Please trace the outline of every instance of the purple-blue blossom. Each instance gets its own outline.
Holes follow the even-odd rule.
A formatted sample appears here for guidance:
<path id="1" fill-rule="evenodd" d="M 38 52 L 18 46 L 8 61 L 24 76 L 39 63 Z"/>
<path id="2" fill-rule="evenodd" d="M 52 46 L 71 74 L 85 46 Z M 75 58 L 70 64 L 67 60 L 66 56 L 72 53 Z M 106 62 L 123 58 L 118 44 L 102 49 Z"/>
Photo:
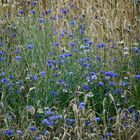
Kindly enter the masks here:
<path id="1" fill-rule="evenodd" d="M 14 131 L 12 130 L 6 130 L 4 133 L 4 135 L 9 136 L 14 134 Z"/>
<path id="2" fill-rule="evenodd" d="M 81 102 L 79 105 L 79 109 L 83 110 L 84 109 L 85 109 L 86 104 L 84 103 L 86 102 Z"/>
<path id="3" fill-rule="evenodd" d="M 29 127 L 29 130 L 32 131 L 37 131 L 39 129 L 37 127 L 33 126 Z"/>

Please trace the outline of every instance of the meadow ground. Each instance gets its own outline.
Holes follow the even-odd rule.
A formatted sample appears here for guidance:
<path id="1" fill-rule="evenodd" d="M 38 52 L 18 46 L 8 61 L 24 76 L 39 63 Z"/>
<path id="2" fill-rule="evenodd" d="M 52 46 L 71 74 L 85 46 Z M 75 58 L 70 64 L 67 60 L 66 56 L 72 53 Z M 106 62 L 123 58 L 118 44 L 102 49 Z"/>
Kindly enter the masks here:
<path id="1" fill-rule="evenodd" d="M 140 15 L 139 0 L 55 0 L 46 0 L 31 1 L 21 0 L 17 2 L 9 0 L 8 2 L 4 1 L 0 1 L 0 140 L 140 140 L 140 73 L 140 21 L 139 17 Z"/>

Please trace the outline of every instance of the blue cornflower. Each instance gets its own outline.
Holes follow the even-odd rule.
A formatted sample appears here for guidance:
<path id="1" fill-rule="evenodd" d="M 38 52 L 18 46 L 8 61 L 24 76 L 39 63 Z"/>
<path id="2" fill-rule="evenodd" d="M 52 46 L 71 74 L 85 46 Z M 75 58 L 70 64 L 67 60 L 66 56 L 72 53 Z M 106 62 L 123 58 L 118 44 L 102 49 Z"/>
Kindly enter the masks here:
<path id="1" fill-rule="evenodd" d="M 101 121 L 101 118 L 100 117 L 96 117 L 95 120 L 97 122 Z"/>
<path id="2" fill-rule="evenodd" d="M 54 65 L 51 63 L 47 65 L 49 66 L 48 67 L 50 68 Z"/>
<path id="3" fill-rule="evenodd" d="M 136 75 L 136 77 L 135 75 L 136 79 L 140 79 L 140 75 Z"/>
<path id="4" fill-rule="evenodd" d="M 128 110 L 131 114 L 132 113 L 135 111 L 133 107 L 129 107 Z"/>
<path id="5" fill-rule="evenodd" d="M 62 18 L 64 17 L 60 14 L 58 14 L 58 17 L 59 19 Z"/>
<path id="6" fill-rule="evenodd" d="M 106 47 L 106 44 L 102 43 L 101 44 L 97 44 L 98 49 L 99 48 L 103 48 Z"/>
<path id="7" fill-rule="evenodd" d="M 88 42 L 89 40 L 89 38 L 83 38 L 84 43 L 85 42 Z"/>
<path id="8" fill-rule="evenodd" d="M 51 91 L 51 95 L 55 95 L 53 96 L 58 95 L 58 92 L 57 91 L 53 91 L 52 93 Z"/>
<path id="9" fill-rule="evenodd" d="M 84 30 L 82 29 L 79 30 L 80 34 L 84 34 Z"/>
<path id="10" fill-rule="evenodd" d="M 4 132 L 4 135 L 9 136 L 14 134 L 14 131 L 12 130 L 8 130 Z"/>
<path id="11" fill-rule="evenodd" d="M 57 116 L 52 116 L 48 118 L 50 119 L 48 120 L 53 121 L 57 119 Z"/>
<path id="12" fill-rule="evenodd" d="M 2 78 L 1 81 L 1 83 L 8 84 L 9 82 L 10 81 L 6 78 Z"/>
<path id="13" fill-rule="evenodd" d="M 9 79 L 14 79 L 14 77 L 15 76 L 11 75 L 10 74 Z"/>
<path id="14" fill-rule="evenodd" d="M 86 120 L 85 125 L 90 125 L 91 123 L 91 121 L 87 121 Z"/>
<path id="15" fill-rule="evenodd" d="M 53 34 L 57 34 L 58 32 L 58 30 L 54 30 L 53 33 Z"/>
<path id="16" fill-rule="evenodd" d="M 48 124 L 49 128 L 50 127 L 54 125 L 54 121 L 49 121 Z"/>
<path id="17" fill-rule="evenodd" d="M 68 32 L 66 31 L 68 30 L 64 29 L 63 28 L 62 33 L 66 33 L 65 34 Z"/>
<path id="18" fill-rule="evenodd" d="M 15 60 L 16 59 L 17 60 L 21 60 L 23 58 L 20 56 L 16 56 Z"/>
<path id="19" fill-rule="evenodd" d="M 76 21 L 75 20 L 71 20 L 73 21 L 70 21 L 70 25 L 72 26 L 76 25 Z"/>
<path id="20" fill-rule="evenodd" d="M 67 117 L 66 122 L 74 123 L 76 120 L 77 119 L 72 119 L 68 118 Z"/>
<path id="21" fill-rule="evenodd" d="M 98 86 L 102 87 L 103 85 L 104 87 L 104 84 L 101 80 L 98 84 Z"/>
<path id="22" fill-rule="evenodd" d="M 16 53 L 20 53 L 22 51 L 18 49 L 17 48 Z"/>
<path id="23" fill-rule="evenodd" d="M 110 71 L 108 72 L 106 72 L 105 75 L 111 77 L 115 76 L 114 75 L 114 72 Z"/>
<path id="24" fill-rule="evenodd" d="M 46 75 L 46 71 L 42 71 L 41 74 L 44 78 Z"/>
<path id="25" fill-rule="evenodd" d="M 50 64 L 55 64 L 57 62 L 54 60 L 48 60 L 47 63 Z"/>
<path id="26" fill-rule="evenodd" d="M 133 47 L 133 51 L 136 53 L 139 53 L 140 52 L 140 48 L 135 47 L 134 49 Z"/>
<path id="27" fill-rule="evenodd" d="M 81 57 L 79 61 L 81 62 L 79 63 L 81 63 L 85 62 L 84 61 Z"/>
<path id="28" fill-rule="evenodd" d="M 85 26 L 81 25 L 80 24 L 80 29 L 81 29 L 85 30 Z M 88 38 L 88 40 L 89 40 L 89 39 Z"/>
<path id="29" fill-rule="evenodd" d="M 55 17 L 51 16 L 50 15 L 50 19 L 53 21 L 57 20 L 56 19 Z"/>
<path id="30" fill-rule="evenodd" d="M 57 77 L 58 77 L 58 73 L 54 73 L 54 76 Z"/>
<path id="31" fill-rule="evenodd" d="M 59 56 L 66 57 L 71 57 L 72 55 L 73 54 L 65 53 Z"/>
<path id="32" fill-rule="evenodd" d="M 134 110 L 132 115 L 134 116 L 132 116 L 134 121 L 137 123 L 139 119 L 139 113 L 135 111 Z"/>
<path id="33" fill-rule="evenodd" d="M 21 86 L 22 84 L 23 86 L 23 80 L 20 80 L 16 83 Z"/>
<path id="34" fill-rule="evenodd" d="M 75 7 L 75 3 L 71 3 L 70 8 L 71 8 Z"/>
<path id="35" fill-rule="evenodd" d="M 87 85 L 83 85 L 83 89 L 86 91 L 89 91 L 91 88 Z"/>
<path id="36" fill-rule="evenodd" d="M 82 46 L 81 48 L 85 49 L 86 50 L 90 50 L 90 47 L 88 46 Z"/>
<path id="37" fill-rule="evenodd" d="M 87 41 L 87 44 L 92 45 L 94 43 L 91 41 Z"/>
<path id="38" fill-rule="evenodd" d="M 34 45 L 32 44 L 30 44 L 28 45 L 27 46 L 28 49 L 33 49 L 34 47 Z"/>
<path id="39" fill-rule="evenodd" d="M 64 85 L 66 84 L 64 80 L 60 79 L 59 81 L 58 79 L 59 84 Z"/>
<path id="40" fill-rule="evenodd" d="M 101 69 L 98 71 L 102 74 L 103 74 L 107 73 L 102 69 Z"/>
<path id="41" fill-rule="evenodd" d="M 57 119 L 62 119 L 64 117 L 61 115 L 57 115 Z"/>
<path id="42" fill-rule="evenodd" d="M 65 120 L 67 125 L 74 126 L 76 121 L 77 120 L 72 118 L 68 118 Z"/>
<path id="43" fill-rule="evenodd" d="M 55 115 L 57 116 L 52 116 L 48 119 L 50 119 L 50 121 L 59 120 L 57 119 L 62 119 L 64 117 L 61 115 Z"/>
<path id="44" fill-rule="evenodd" d="M 43 119 L 41 123 L 43 125 L 47 125 L 49 121 L 47 119 Z"/>
<path id="45" fill-rule="evenodd" d="M 22 130 L 18 130 L 15 132 L 19 135 L 22 135 L 23 133 L 23 131 Z"/>
<path id="46" fill-rule="evenodd" d="M 55 52 L 50 51 L 48 54 L 52 56 L 54 53 Z"/>
<path id="47" fill-rule="evenodd" d="M 39 78 L 35 75 L 31 76 L 31 79 L 35 81 L 39 80 L 37 79 Z"/>
<path id="48" fill-rule="evenodd" d="M 94 76 L 93 74 L 90 78 L 90 80 L 96 80 L 97 78 L 96 73 Z"/>
<path id="49" fill-rule="evenodd" d="M 116 93 L 121 93 L 121 89 L 116 89 Z"/>
<path id="50" fill-rule="evenodd" d="M 34 1 L 30 4 L 33 6 L 36 6 L 38 3 L 38 1 Z"/>
<path id="51" fill-rule="evenodd" d="M 124 127 L 129 128 L 131 127 L 130 124 L 126 123 L 125 122 Z"/>
<path id="52" fill-rule="evenodd" d="M 96 75 L 96 73 L 94 72 L 90 72 L 91 77 L 92 76 Z"/>
<path id="53" fill-rule="evenodd" d="M 42 137 L 40 136 L 36 136 L 35 135 L 34 140 L 42 140 Z"/>
<path id="54" fill-rule="evenodd" d="M 19 14 L 23 15 L 25 13 L 24 10 L 20 10 L 19 13 Z"/>
<path id="55" fill-rule="evenodd" d="M 70 38 L 74 38 L 75 36 L 75 34 L 73 33 L 71 33 L 69 34 Z"/>
<path id="56" fill-rule="evenodd" d="M 59 69 L 56 67 L 53 69 L 56 71 Z"/>
<path id="57" fill-rule="evenodd" d="M 3 45 L 5 44 L 0 42 L 0 47 L 5 46 Z"/>
<path id="58" fill-rule="evenodd" d="M 63 14 L 67 14 L 68 10 L 67 12 L 67 9 L 61 9 L 61 11 Z"/>
<path id="59" fill-rule="evenodd" d="M 103 136 L 101 140 L 106 140 L 108 139 L 104 137 Z"/>
<path id="60" fill-rule="evenodd" d="M 0 61 L 4 61 L 5 59 L 6 58 L 0 57 Z"/>
<path id="61" fill-rule="evenodd" d="M 33 126 L 32 126 L 28 129 L 31 131 L 37 131 L 39 129 L 37 127 Z"/>
<path id="62" fill-rule="evenodd" d="M 90 58 L 85 58 L 86 61 L 90 61 L 92 59 Z"/>
<path id="63" fill-rule="evenodd" d="M 58 47 L 60 44 L 60 42 L 55 42 L 54 45 Z"/>
<path id="64" fill-rule="evenodd" d="M 72 47 L 76 46 L 75 45 L 75 42 L 70 42 L 69 46 L 70 45 Z"/>
<path id="65" fill-rule="evenodd" d="M 45 113 L 46 116 L 51 115 L 53 115 L 55 113 L 49 109 L 50 110 L 46 110 Z"/>
<path id="66" fill-rule="evenodd" d="M 101 56 L 95 56 L 96 60 L 101 60 L 102 59 Z"/>
<path id="67" fill-rule="evenodd" d="M 111 116 L 109 116 L 108 119 L 109 121 L 113 121 L 115 119 Z"/>
<path id="68" fill-rule="evenodd" d="M 35 9 L 34 11 L 33 9 L 31 12 L 32 15 L 35 15 L 36 13 Z"/>
<path id="69" fill-rule="evenodd" d="M 83 110 L 84 109 L 85 109 L 86 104 L 84 103 L 86 102 L 81 102 L 79 105 L 79 109 Z"/>
<path id="70" fill-rule="evenodd" d="M 0 76 L 5 76 L 6 74 L 6 73 L 2 71 L 0 74 Z"/>
<path id="71" fill-rule="evenodd" d="M 110 82 L 109 83 L 110 86 L 115 86 L 115 82 L 112 81 Z"/>
<path id="72" fill-rule="evenodd" d="M 46 9 L 47 13 L 51 13 L 51 9 L 47 9 L 47 11 Z"/>
<path id="73" fill-rule="evenodd" d="M 96 80 L 97 78 L 96 73 L 94 72 L 90 72 L 91 81 L 92 80 Z"/>
<path id="74" fill-rule="evenodd" d="M 13 33 L 12 36 L 15 37 L 18 35 L 15 33 Z"/>
<path id="75" fill-rule="evenodd" d="M 4 55 L 6 53 L 4 51 L 0 51 L 0 55 Z"/>
<path id="76" fill-rule="evenodd" d="M 45 23 L 46 19 L 44 18 L 39 18 L 39 22 L 41 23 Z"/>
<path id="77" fill-rule="evenodd" d="M 122 86 L 126 86 L 129 85 L 129 82 L 122 82 L 118 85 Z"/>
<path id="78" fill-rule="evenodd" d="M 110 137 L 114 134 L 111 132 L 107 132 L 105 135 L 109 137 Z"/>
<path id="79" fill-rule="evenodd" d="M 119 76 L 119 74 L 115 73 L 113 75 L 114 78 L 118 78 Z"/>
<path id="80" fill-rule="evenodd" d="M 61 33 L 59 36 L 59 38 L 61 38 L 65 36 L 65 33 Z"/>
<path id="81" fill-rule="evenodd" d="M 45 137 L 46 136 L 50 133 L 49 132 L 47 129 L 44 133 Z"/>

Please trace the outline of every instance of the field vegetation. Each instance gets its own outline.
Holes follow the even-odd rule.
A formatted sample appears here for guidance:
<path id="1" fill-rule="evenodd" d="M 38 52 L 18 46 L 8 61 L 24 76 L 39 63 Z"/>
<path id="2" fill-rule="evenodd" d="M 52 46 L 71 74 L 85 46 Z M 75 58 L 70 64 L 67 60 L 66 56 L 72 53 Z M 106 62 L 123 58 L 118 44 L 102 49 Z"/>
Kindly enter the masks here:
<path id="1" fill-rule="evenodd" d="M 46 0 L 41 0 L 35 1 L 29 0 L 11 1 L 13 0 L 5 1 L 0 1 L 0 139 L 3 140 L 139 140 L 140 138 L 140 44 L 140 17 L 139 0 Z"/>

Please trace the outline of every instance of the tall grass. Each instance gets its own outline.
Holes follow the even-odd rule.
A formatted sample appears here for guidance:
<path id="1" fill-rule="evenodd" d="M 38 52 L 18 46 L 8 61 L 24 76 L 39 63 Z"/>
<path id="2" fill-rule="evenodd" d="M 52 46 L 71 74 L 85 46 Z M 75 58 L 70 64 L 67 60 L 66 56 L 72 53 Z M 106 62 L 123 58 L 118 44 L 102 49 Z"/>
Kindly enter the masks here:
<path id="1" fill-rule="evenodd" d="M 16 4 L 9 1 L 8 5 L 2 4 L 1 18 L 0 59 L 0 95 L 1 99 L 0 104 L 0 123 L 1 127 L 0 136 L 1 139 L 60 139 L 64 140 L 77 139 L 81 140 L 100 139 L 118 139 L 123 140 L 130 139 L 139 139 L 139 113 L 140 103 L 139 105 L 140 78 L 139 67 L 140 53 L 138 17 L 138 2 L 117 0 L 106 1 L 102 0 L 95 1 L 91 0 L 87 1 L 66 1 L 39 1 L 29 2 L 21 1 Z"/>

